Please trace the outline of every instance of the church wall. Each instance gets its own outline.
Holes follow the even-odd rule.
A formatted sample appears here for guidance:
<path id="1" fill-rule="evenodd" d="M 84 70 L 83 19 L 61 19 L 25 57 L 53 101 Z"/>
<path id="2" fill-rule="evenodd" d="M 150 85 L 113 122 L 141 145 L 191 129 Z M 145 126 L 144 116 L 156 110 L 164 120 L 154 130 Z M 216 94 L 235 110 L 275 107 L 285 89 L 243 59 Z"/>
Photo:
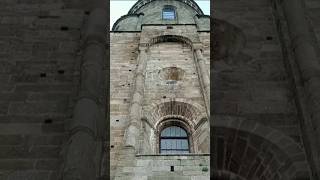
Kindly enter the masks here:
<path id="1" fill-rule="evenodd" d="M 138 52 L 138 45 L 140 33 L 111 33 L 110 36 L 110 138 L 111 140 L 110 145 L 113 147 L 110 149 L 111 171 L 116 164 L 111 163 L 117 163 L 116 157 L 117 157 L 116 153 L 119 152 L 119 149 L 123 142 L 123 137 L 125 129 L 128 124 L 128 118 L 129 108 L 131 97 L 132 91 L 132 87 L 134 87 L 134 73 L 136 68 Z"/>
<path id="2" fill-rule="evenodd" d="M 202 16 L 198 17 L 195 16 L 194 18 L 197 25 L 197 29 L 200 31 L 206 31 L 210 30 L 210 18 L 206 16 Z"/>
<path id="3" fill-rule="evenodd" d="M 181 24 L 194 24 L 195 22 L 193 18 L 196 15 L 194 11 L 191 7 L 187 6 L 183 3 L 176 1 L 155 1 L 153 2 L 148 4 L 141 8 L 137 13 L 142 12 L 144 13 L 144 18 L 143 16 L 142 24 L 173 24 L 171 23 L 176 24 L 176 23 Z M 171 21 L 162 20 L 162 7 L 165 5 L 171 5 L 176 7 L 177 19 L 178 20 L 173 22 Z"/>
<path id="4" fill-rule="evenodd" d="M 279 129 L 293 138 L 300 144 L 299 125 L 293 97 L 288 80 L 282 57 L 281 46 L 273 19 L 272 9 L 265 7 L 271 5 L 266 1 L 258 1 L 256 3 L 237 2 L 231 1 L 227 3 L 221 3 L 221 1 L 216 1 L 216 13 L 218 18 L 225 20 L 240 28 L 246 41 L 237 54 L 229 54 L 230 57 L 214 62 L 213 68 L 219 71 L 215 74 L 216 86 L 217 89 L 212 91 L 215 95 L 215 100 L 213 100 L 216 114 L 226 114 L 240 116 L 250 121 L 257 121 L 268 126 Z M 223 11 L 228 5 L 234 11 Z M 250 12 L 246 10 L 249 7 L 253 9 Z M 286 125 L 282 124 L 286 121 Z"/>
<path id="5" fill-rule="evenodd" d="M 212 83 L 214 83 L 212 91 L 212 104 L 214 112 L 213 121 L 213 125 L 218 122 L 226 121 L 226 119 L 231 120 L 235 123 L 242 123 L 238 126 L 251 127 L 252 131 L 258 129 L 251 123 L 263 125 L 268 129 L 277 130 L 289 137 L 304 151 L 304 145 L 302 141 L 302 135 L 300 127 L 300 118 L 297 111 L 294 93 L 291 82 L 291 78 L 287 72 L 279 38 L 271 2 L 266 0 L 253 1 L 222 1 L 216 0 L 214 5 L 216 18 L 231 24 L 225 24 L 217 28 L 217 40 L 221 48 L 216 51 L 218 54 L 211 66 L 214 73 Z M 225 128 L 226 135 L 221 139 L 215 141 L 223 144 L 215 145 L 218 147 L 217 151 L 228 153 L 236 159 L 237 155 L 241 150 L 234 149 L 232 152 L 228 152 L 222 142 L 227 143 L 229 136 Z M 265 172 L 261 174 L 257 172 L 251 176 L 259 178 L 275 178 L 275 174 L 269 174 Z M 218 168 L 225 169 L 232 168 L 229 159 L 222 159 L 226 164 Z M 310 168 L 306 165 L 304 168 L 298 169 L 305 172 L 301 176 L 309 176 Z M 233 171 L 239 171 L 244 167 L 241 163 L 233 166 Z M 306 161 L 307 156 L 304 152 L 301 159 L 296 161 Z M 219 127 L 214 131 L 219 137 Z M 246 134 L 247 138 L 241 139 L 250 141 Z M 249 176 L 244 173 L 243 177 Z M 267 140 L 270 138 L 265 135 Z M 286 177 L 283 174 L 281 178 Z"/>
<path id="6" fill-rule="evenodd" d="M 317 46 L 318 52 L 320 51 L 320 25 L 319 21 L 320 17 L 320 2 L 316 0 L 306 0 L 305 3 L 306 12 L 307 18 L 308 19 L 310 23 L 312 28 L 310 31 L 312 31 L 315 35 L 315 37 L 312 37 L 310 38 L 315 40 L 315 46 Z M 318 54 L 318 57 L 320 57 L 320 53 L 319 53 Z"/>
<path id="7" fill-rule="evenodd" d="M 209 160 L 209 156 L 200 155 L 180 156 L 154 156 L 142 155 L 137 157 L 136 166 L 128 168 L 124 168 L 123 171 L 133 174 L 132 179 L 135 180 L 150 180 L 148 179 L 157 180 L 166 180 L 170 179 L 187 180 L 207 180 L 210 172 Z"/>
<path id="8" fill-rule="evenodd" d="M 192 112 L 197 119 L 197 129 L 193 136 L 193 146 L 197 146 L 197 151 L 191 153 L 208 153 L 209 149 L 209 125 L 207 119 L 201 119 L 200 113 L 205 113 L 205 107 L 196 69 L 195 68 L 194 56 L 190 47 L 186 44 L 179 42 L 160 42 L 150 45 L 148 53 L 147 64 L 145 79 L 143 110 L 144 115 L 141 121 L 142 125 L 140 130 L 138 150 L 134 151 L 122 146 L 124 132 L 128 122 L 128 116 L 129 106 L 134 85 L 134 74 L 138 56 L 138 43 L 150 43 L 151 39 L 161 35 L 182 35 L 187 37 L 194 41 L 203 43 L 203 55 L 206 59 L 207 71 L 209 71 L 210 65 L 210 50 L 209 32 L 197 33 L 196 26 L 173 26 L 172 29 L 167 29 L 166 26 L 153 26 L 143 26 L 142 33 L 111 33 L 111 102 L 110 106 L 111 110 L 111 152 L 111 169 L 114 170 L 112 176 L 116 179 L 126 178 L 151 179 L 157 178 L 159 179 L 168 178 L 168 172 L 170 172 L 170 165 L 177 166 L 177 172 L 171 173 L 172 177 L 186 179 L 208 178 L 208 172 L 202 172 L 202 166 L 209 167 L 208 161 L 210 157 L 206 154 L 202 154 L 203 158 L 196 158 L 196 155 L 174 157 L 170 156 L 157 155 L 157 135 L 151 126 L 155 126 L 165 112 L 163 109 L 155 109 L 160 105 L 167 106 L 162 104 L 174 99 L 182 105 L 176 107 L 193 106 L 188 111 L 194 108 L 202 112 Z M 176 67 L 174 75 L 178 75 L 176 85 L 170 83 L 166 78 L 170 77 L 170 67 Z M 184 159 L 188 165 L 179 165 L 180 159 Z M 192 165 L 196 171 L 188 172 Z M 160 113 L 155 115 L 153 111 Z M 126 102 L 122 102 L 125 97 Z"/>
<path id="9" fill-rule="evenodd" d="M 117 25 L 117 26 L 116 30 L 119 31 L 134 31 L 138 30 L 140 24 L 139 23 L 139 17 L 137 15 L 133 15 L 131 16 L 127 16 L 120 21 Z"/>
<path id="10" fill-rule="evenodd" d="M 63 143 L 67 138 L 66 125 L 72 115 L 73 100 L 75 96 L 79 78 L 78 72 L 80 29 L 86 16 L 83 10 L 68 8 L 64 8 L 64 1 L 52 1 L 1 1 L 0 12 L 0 110 L 0 179 L 29 179 L 56 180 L 61 161 L 60 151 Z"/>
<path id="11" fill-rule="evenodd" d="M 143 108 L 145 112 L 152 112 L 153 108 L 153 104 L 158 104 L 163 101 L 186 101 L 192 104 L 194 103 L 204 107 L 203 97 L 198 79 L 198 77 L 193 58 L 193 54 L 190 46 L 185 44 L 177 43 L 173 42 L 173 43 L 168 42 L 166 43 L 162 43 L 154 44 L 150 49 L 150 55 L 148 61 L 146 70 L 145 87 L 145 92 Z"/>

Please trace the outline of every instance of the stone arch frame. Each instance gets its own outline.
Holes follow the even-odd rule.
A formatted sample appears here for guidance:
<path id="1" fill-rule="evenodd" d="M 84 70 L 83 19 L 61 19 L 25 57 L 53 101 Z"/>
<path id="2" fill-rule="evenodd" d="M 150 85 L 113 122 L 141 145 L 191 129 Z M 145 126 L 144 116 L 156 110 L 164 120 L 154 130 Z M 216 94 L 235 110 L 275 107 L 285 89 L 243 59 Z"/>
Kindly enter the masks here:
<path id="1" fill-rule="evenodd" d="M 159 153 L 159 136 L 161 129 L 167 125 L 165 122 L 170 119 L 174 119 L 182 125 L 188 133 L 189 141 L 190 152 L 195 154 L 198 150 L 196 145 L 194 136 L 196 131 L 198 127 L 207 122 L 207 115 L 204 107 L 197 103 L 193 102 L 190 100 L 179 98 L 171 100 L 161 100 L 156 102 L 151 105 L 151 109 L 145 113 L 145 117 L 148 121 L 149 126 L 151 126 L 154 131 L 154 135 L 156 143 L 153 148 L 153 152 Z M 186 111 L 166 111 L 169 110 L 162 107 L 169 107 L 168 104 L 171 104 L 171 107 L 178 109 L 186 108 Z M 189 114 L 184 112 L 191 112 Z"/>
<path id="2" fill-rule="evenodd" d="M 152 124 L 154 128 L 157 127 L 158 123 L 163 120 L 165 119 L 172 118 L 182 119 L 186 121 L 193 128 L 198 126 L 198 123 L 201 123 L 203 119 L 208 117 L 205 110 L 204 106 L 190 100 L 183 98 L 177 98 L 173 99 L 162 99 L 152 103 L 151 106 L 150 110 L 146 113 L 143 115 L 148 119 L 149 119 Z M 185 116 L 177 114 L 173 114 L 161 115 L 161 111 L 160 108 L 165 104 L 171 102 L 182 103 L 188 106 L 188 108 L 192 109 L 193 112 L 195 112 L 196 118 L 186 118 Z"/>
<path id="3" fill-rule="evenodd" d="M 287 179 L 302 179 L 310 176 L 310 168 L 305 156 L 305 151 L 291 138 L 279 131 L 270 127 L 265 126 L 257 122 L 252 121 L 235 119 L 231 118 L 216 119 L 213 123 L 210 124 L 212 132 L 216 133 L 219 128 L 225 128 L 221 131 L 231 130 L 238 134 L 243 134 L 248 137 L 252 135 L 257 137 L 265 141 L 262 144 L 278 149 L 277 154 L 275 151 L 275 156 L 279 157 L 286 158 L 280 169 L 283 174 L 274 174 L 273 178 L 286 180 Z M 212 146 L 217 143 L 215 143 L 210 145 Z M 215 166 L 214 168 L 219 168 Z"/>
<path id="4" fill-rule="evenodd" d="M 186 44 L 192 49 L 194 48 L 194 42 L 189 38 L 185 36 L 178 35 L 172 34 L 166 34 L 164 35 L 160 35 L 152 37 L 147 44 L 149 46 L 151 46 L 158 43 L 165 42 L 178 42 Z"/>

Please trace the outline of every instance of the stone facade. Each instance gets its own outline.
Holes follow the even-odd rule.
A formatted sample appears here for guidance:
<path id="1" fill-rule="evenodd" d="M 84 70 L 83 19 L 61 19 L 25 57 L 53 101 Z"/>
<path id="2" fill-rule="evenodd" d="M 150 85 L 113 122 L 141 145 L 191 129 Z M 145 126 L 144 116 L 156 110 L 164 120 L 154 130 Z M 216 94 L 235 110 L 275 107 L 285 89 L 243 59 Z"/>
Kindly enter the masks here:
<path id="1" fill-rule="evenodd" d="M 209 155 L 210 135 L 208 118 L 210 95 L 209 83 L 210 69 L 210 34 L 209 27 L 199 23 L 206 21 L 209 26 L 209 20 L 196 5 L 193 1 L 138 1 L 126 15 L 122 17 L 116 22 L 110 35 L 111 83 L 110 81 L 111 97 L 110 103 L 111 113 L 111 175 L 113 179 L 164 179 L 209 179 Z M 171 124 L 179 124 L 189 133 L 190 154 L 160 154 L 159 149 L 160 144 L 159 139 L 161 130 Z M 162 15 L 162 8 L 169 5 L 175 7 L 176 18 L 172 20 L 163 20 Z"/>
<path id="2" fill-rule="evenodd" d="M 59 0 L 49 1 L 37 0 L 33 1 L 0 1 L 0 44 L 1 48 L 0 53 L 0 146 L 0 179 L 7 180 L 46 180 L 71 179 L 82 175 L 80 170 L 89 163 L 94 156 L 100 155 L 99 151 L 91 157 L 83 151 L 85 147 L 91 147 L 103 141 L 97 137 L 97 141 L 90 139 L 84 130 L 87 123 L 80 125 L 79 120 L 81 116 L 87 118 L 86 122 L 93 121 L 92 115 L 104 114 L 105 110 L 99 111 L 106 105 L 105 92 L 106 86 L 104 80 L 106 68 L 102 69 L 89 67 L 85 73 L 83 69 L 89 58 L 81 56 L 91 56 L 87 49 L 91 46 L 92 39 L 90 36 L 101 30 L 92 28 L 97 23 L 90 20 L 89 16 L 94 19 L 99 18 L 100 25 L 102 24 L 101 52 L 105 54 L 106 37 L 105 26 L 108 22 L 100 16 L 107 18 L 107 6 L 99 4 L 102 9 L 93 11 L 96 7 L 83 3 Z M 94 167 L 93 173 L 88 173 L 88 168 L 82 173 L 89 174 L 90 178 L 82 176 L 86 179 L 95 179 L 101 175 L 100 166 L 96 169 L 91 163 L 89 167 Z M 99 59 L 95 58 L 92 63 L 99 61 L 101 67 L 105 67 L 105 57 Z M 92 70 L 101 72 L 100 79 L 92 76 Z M 77 111 L 84 110 L 85 116 Z M 93 97 L 98 97 L 99 100 L 92 101 Z M 105 122 L 105 118 L 101 117 L 101 123 Z M 82 155 L 89 158 L 81 160 Z M 88 96 L 87 91 L 94 92 Z M 91 2 L 91 5 L 98 5 Z M 80 78 L 82 83 L 80 88 Z"/>
<path id="3" fill-rule="evenodd" d="M 319 108 L 319 68 L 319 45 L 317 39 L 319 35 L 319 25 L 314 22 L 319 13 L 313 13 L 315 9 L 319 9 L 320 1 L 274 1 L 265 0 L 255 1 L 229 1 L 217 0 L 214 2 L 215 28 L 213 39 L 214 53 L 214 60 L 211 64 L 212 80 L 212 118 L 211 127 L 213 141 L 211 145 L 214 149 L 213 158 L 214 163 L 210 166 L 214 170 L 212 175 L 217 178 L 234 179 L 319 179 L 319 138 L 318 134 Z"/>
<path id="4" fill-rule="evenodd" d="M 5 0 L 0 2 L 0 180 L 72 180 L 76 179 L 91 180 L 112 178 L 117 179 L 179 179 L 184 180 L 197 179 L 208 179 L 210 170 L 214 179 L 277 180 L 306 179 L 315 180 L 320 179 L 319 120 L 319 78 L 320 0 L 214 0 L 212 8 L 215 20 L 205 16 L 192 0 L 184 1 L 141 0 L 123 17 L 119 19 L 109 37 L 106 1 L 46 0 Z M 159 130 L 172 122 L 160 123 L 166 117 L 180 119 L 190 135 L 192 148 L 189 155 L 159 155 L 158 140 Z M 161 19 L 161 8 L 168 3 L 176 7 L 178 20 L 170 21 Z M 208 143 L 209 107 L 211 107 L 210 148 Z M 106 54 L 110 49 L 110 77 L 107 71 L 109 63 Z M 110 125 L 111 142 L 104 138 Z M 109 150 L 111 174 L 106 169 Z M 211 166 L 209 166 L 209 147 L 211 151 Z M 211 89 L 207 81 L 211 74 Z M 109 77 L 111 89 L 106 89 Z M 211 22 L 213 34 L 208 33 Z M 106 99 L 105 91 L 111 98 Z M 210 53 L 213 59 L 209 62 Z M 143 109 L 137 112 L 134 108 Z M 109 47 L 107 39 L 111 42 Z"/>

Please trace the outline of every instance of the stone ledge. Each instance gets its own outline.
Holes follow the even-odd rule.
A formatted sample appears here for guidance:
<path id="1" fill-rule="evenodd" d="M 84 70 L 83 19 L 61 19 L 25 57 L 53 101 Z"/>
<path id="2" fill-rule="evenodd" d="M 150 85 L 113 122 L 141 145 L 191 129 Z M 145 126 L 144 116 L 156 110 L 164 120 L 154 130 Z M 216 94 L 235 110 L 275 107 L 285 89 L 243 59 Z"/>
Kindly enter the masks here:
<path id="1" fill-rule="evenodd" d="M 197 154 L 190 153 L 188 154 L 137 154 L 136 157 L 151 156 L 156 156 L 160 157 L 167 156 L 210 156 L 210 155 L 209 153 Z"/>

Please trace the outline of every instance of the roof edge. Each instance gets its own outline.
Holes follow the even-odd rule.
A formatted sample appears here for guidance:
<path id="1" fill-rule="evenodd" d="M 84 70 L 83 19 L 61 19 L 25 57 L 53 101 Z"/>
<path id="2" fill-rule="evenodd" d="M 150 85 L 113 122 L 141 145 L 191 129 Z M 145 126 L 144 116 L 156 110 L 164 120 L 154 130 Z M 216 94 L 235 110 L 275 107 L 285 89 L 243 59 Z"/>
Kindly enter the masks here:
<path id="1" fill-rule="evenodd" d="M 157 0 L 138 0 L 131 8 L 128 13 L 129 14 L 134 14 L 141 8 L 147 4 L 151 3 L 152 2 Z M 204 15 L 203 11 L 201 9 L 198 5 L 194 0 L 174 0 L 177 1 L 184 3 L 192 8 L 196 11 L 198 15 Z"/>

